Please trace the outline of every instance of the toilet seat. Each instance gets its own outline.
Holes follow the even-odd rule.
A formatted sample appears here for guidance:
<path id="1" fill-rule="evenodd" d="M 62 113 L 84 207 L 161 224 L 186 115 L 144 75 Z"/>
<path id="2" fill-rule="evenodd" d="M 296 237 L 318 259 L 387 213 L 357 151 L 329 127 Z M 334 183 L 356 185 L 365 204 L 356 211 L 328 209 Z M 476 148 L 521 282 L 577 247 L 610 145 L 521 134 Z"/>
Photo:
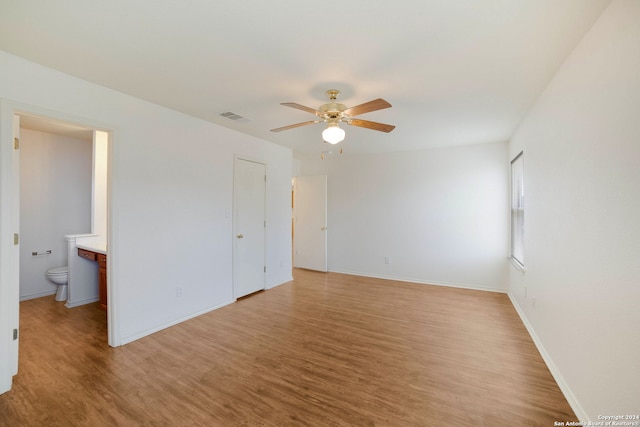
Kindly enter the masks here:
<path id="1" fill-rule="evenodd" d="M 47 271 L 46 275 L 48 279 L 56 285 L 57 285 L 57 289 L 55 299 L 57 301 L 66 301 L 68 297 L 68 278 L 69 280 L 68 266 L 61 266 L 63 267 L 52 268 Z"/>
<path id="2" fill-rule="evenodd" d="M 47 271 L 47 274 L 52 275 L 63 275 L 68 274 L 68 266 L 65 266 L 61 267 L 53 268 Z"/>

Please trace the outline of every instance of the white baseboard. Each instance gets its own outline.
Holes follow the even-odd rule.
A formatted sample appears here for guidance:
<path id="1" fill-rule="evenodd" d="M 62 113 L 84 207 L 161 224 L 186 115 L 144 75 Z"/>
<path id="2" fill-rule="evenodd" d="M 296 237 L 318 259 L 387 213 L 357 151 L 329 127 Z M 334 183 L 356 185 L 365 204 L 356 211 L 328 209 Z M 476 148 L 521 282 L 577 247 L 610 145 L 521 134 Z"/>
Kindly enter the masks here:
<path id="1" fill-rule="evenodd" d="M 150 329 L 140 333 L 127 337 L 121 337 L 120 341 L 120 345 L 125 345 L 132 342 L 154 333 L 178 324 L 190 319 L 194 318 L 233 303 L 237 300 L 234 299 L 229 301 L 183 317 L 167 323 L 155 328 Z"/>
<path id="2" fill-rule="evenodd" d="M 585 424 L 589 421 L 589 417 L 575 396 L 555 364 L 536 333 L 533 327 L 529 322 L 523 311 L 512 294 L 508 291 L 508 295 L 511 302 L 527 330 L 552 375 L 568 402 L 580 422 Z"/>
<path id="3" fill-rule="evenodd" d="M 65 307 L 70 308 L 72 308 L 96 302 L 99 300 L 99 297 L 95 297 L 93 298 L 92 298 L 76 301 L 72 303 L 67 302 L 66 304 L 65 302 Z"/>
<path id="4" fill-rule="evenodd" d="M 159 326 L 131 336 L 120 338 L 120 345 L 125 345 L 129 343 L 162 330 L 207 313 L 218 309 L 235 302 L 236 300 L 234 299 L 186 316 Z M 264 289 L 270 289 L 292 281 L 294 277 L 290 277 L 290 279 L 270 286 Z"/>
<path id="5" fill-rule="evenodd" d="M 485 286 L 468 285 L 464 284 L 442 282 L 426 281 L 421 279 L 401 277 L 384 275 L 380 275 L 343 270 L 337 270 L 331 269 L 328 271 L 332 272 L 358 276 L 375 278 L 398 281 L 422 284 L 457 288 L 502 293 L 507 293 L 507 289 L 498 289 Z"/>
<path id="6" fill-rule="evenodd" d="M 292 276 L 290 276 L 290 277 L 283 281 L 266 287 L 265 289 L 272 289 L 276 287 L 284 284 L 294 280 Z"/>
<path id="7" fill-rule="evenodd" d="M 50 290 L 27 295 L 22 295 L 18 298 L 20 302 L 29 300 L 39 298 L 56 294 L 56 289 L 52 290 Z"/>

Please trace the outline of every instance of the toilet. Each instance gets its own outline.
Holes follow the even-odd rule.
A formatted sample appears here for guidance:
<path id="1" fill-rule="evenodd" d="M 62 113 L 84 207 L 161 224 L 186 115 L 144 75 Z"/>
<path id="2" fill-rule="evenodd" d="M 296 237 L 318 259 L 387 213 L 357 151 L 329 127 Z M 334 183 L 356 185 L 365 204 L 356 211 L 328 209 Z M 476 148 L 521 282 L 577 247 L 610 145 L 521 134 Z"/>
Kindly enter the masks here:
<path id="1" fill-rule="evenodd" d="M 59 267 L 48 270 L 46 274 L 48 279 L 52 282 L 59 286 L 58 287 L 55 298 L 56 301 L 67 301 L 68 277 L 68 266 Z"/>

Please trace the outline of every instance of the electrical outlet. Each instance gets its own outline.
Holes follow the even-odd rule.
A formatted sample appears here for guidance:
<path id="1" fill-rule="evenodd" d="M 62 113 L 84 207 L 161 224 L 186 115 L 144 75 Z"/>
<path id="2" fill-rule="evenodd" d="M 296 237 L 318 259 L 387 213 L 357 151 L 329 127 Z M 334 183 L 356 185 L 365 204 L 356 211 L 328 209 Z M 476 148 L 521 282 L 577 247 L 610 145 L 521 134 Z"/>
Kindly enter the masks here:
<path id="1" fill-rule="evenodd" d="M 385 264 L 390 264 L 390 258 L 389 256 L 385 256 L 384 259 Z"/>
<path id="2" fill-rule="evenodd" d="M 176 290 L 176 297 L 182 297 L 183 295 L 183 289 L 181 287 L 177 287 Z"/>

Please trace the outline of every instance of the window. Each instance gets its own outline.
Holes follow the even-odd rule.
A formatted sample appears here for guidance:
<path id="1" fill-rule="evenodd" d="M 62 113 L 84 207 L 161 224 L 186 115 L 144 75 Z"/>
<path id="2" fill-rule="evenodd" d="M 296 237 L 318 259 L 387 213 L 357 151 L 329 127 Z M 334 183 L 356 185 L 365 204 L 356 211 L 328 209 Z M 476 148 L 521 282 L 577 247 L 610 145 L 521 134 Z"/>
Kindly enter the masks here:
<path id="1" fill-rule="evenodd" d="M 524 268 L 524 182 L 523 153 L 521 152 L 511 161 L 511 258 L 519 267 Z"/>

